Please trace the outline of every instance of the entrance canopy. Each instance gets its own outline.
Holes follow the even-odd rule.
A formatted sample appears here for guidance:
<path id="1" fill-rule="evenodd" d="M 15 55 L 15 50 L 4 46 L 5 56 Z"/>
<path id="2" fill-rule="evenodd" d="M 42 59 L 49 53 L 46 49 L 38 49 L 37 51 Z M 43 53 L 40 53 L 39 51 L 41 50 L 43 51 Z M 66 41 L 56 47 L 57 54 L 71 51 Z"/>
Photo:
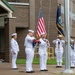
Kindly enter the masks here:
<path id="1" fill-rule="evenodd" d="M 2 16 L 6 16 L 10 18 L 12 17 L 12 12 L 13 14 L 14 8 L 5 0 L 0 0 L 0 18 Z"/>

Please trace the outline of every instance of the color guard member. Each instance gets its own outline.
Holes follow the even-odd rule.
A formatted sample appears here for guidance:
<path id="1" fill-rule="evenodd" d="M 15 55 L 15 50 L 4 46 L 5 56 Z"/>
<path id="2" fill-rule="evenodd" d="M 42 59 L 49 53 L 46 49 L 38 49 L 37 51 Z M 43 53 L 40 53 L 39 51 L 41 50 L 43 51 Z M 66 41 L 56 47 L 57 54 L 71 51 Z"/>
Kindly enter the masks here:
<path id="1" fill-rule="evenodd" d="M 65 43 L 64 39 L 63 41 L 62 39 L 62 35 L 59 35 L 57 39 L 52 42 L 55 44 L 55 53 L 56 57 L 57 65 L 56 67 L 60 67 L 61 68 L 62 67 L 62 63 L 63 51 L 63 46 Z"/>

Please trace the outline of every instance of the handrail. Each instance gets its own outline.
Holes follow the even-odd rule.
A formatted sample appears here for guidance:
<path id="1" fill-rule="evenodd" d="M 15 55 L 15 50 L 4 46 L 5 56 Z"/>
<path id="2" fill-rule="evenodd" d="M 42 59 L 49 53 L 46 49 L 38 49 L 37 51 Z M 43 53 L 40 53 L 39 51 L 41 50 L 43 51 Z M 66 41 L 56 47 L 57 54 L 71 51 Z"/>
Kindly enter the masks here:
<path id="1" fill-rule="evenodd" d="M 48 51 L 47 49 L 48 55 L 48 59 L 51 60 L 49 59 L 54 59 L 55 55 L 54 57 L 54 48 L 52 47 L 48 47 Z M 37 46 L 36 45 L 34 57 L 37 58 L 39 57 L 38 50 L 39 47 Z"/>

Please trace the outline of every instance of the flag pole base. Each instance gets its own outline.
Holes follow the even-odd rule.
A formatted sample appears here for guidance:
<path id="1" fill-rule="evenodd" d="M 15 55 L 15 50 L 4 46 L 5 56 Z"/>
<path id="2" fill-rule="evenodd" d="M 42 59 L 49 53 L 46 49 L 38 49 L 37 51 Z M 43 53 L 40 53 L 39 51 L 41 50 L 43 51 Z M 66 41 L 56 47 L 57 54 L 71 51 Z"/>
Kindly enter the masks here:
<path id="1" fill-rule="evenodd" d="M 73 71 L 69 69 L 66 69 L 61 72 L 63 73 L 71 73 L 69 74 L 74 73 Z"/>

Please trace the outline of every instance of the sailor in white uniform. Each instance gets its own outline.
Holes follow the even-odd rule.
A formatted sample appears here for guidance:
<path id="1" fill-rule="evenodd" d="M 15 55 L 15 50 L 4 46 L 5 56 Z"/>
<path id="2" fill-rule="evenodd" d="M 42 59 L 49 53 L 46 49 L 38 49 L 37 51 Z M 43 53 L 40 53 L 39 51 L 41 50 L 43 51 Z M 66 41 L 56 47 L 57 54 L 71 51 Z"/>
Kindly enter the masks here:
<path id="1" fill-rule="evenodd" d="M 13 70 L 17 70 L 18 69 L 16 63 L 17 58 L 19 50 L 19 46 L 16 40 L 17 40 L 17 33 L 13 33 L 12 36 L 11 43 L 10 41 L 11 46 L 11 50 L 12 60 L 12 68 Z"/>
<path id="2" fill-rule="evenodd" d="M 34 52 L 33 41 L 35 39 L 34 35 L 34 31 L 32 30 L 28 30 L 28 33 L 25 39 L 24 45 L 25 47 L 26 59 L 26 73 L 34 73 L 36 71 L 33 71 L 32 64 L 34 56 Z"/>
<path id="3" fill-rule="evenodd" d="M 46 33 L 42 33 L 41 36 L 42 37 L 38 40 L 40 40 L 39 49 L 40 62 L 40 71 L 48 71 L 46 66 L 47 62 L 47 47 L 50 46 L 49 42 L 46 38 Z"/>
<path id="4" fill-rule="evenodd" d="M 59 34 L 58 39 L 54 40 L 53 42 L 55 45 L 55 52 L 57 65 L 56 67 L 60 67 L 61 68 L 62 67 L 62 63 L 63 51 L 63 46 L 65 43 L 64 39 L 63 41 L 62 39 L 62 35 L 60 35 Z"/>
<path id="5" fill-rule="evenodd" d="M 71 68 L 74 68 L 75 66 L 75 46 L 74 41 L 75 40 L 71 39 L 70 44 L 70 49 L 71 53 L 70 58 L 71 64 Z"/>

